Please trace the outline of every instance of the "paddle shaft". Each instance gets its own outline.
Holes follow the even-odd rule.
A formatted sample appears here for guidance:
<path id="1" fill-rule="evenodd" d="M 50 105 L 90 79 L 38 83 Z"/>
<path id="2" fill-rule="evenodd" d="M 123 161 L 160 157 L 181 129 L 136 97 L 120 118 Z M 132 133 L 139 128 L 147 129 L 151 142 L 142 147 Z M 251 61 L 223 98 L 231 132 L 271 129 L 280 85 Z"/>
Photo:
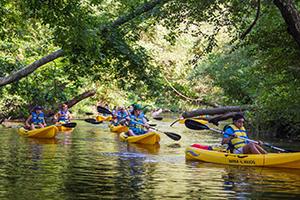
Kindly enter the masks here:
<path id="1" fill-rule="evenodd" d="M 180 121 L 180 119 L 176 119 L 175 121 L 170 124 L 170 128 L 171 127 L 176 123 L 179 121 Z"/>
<path id="2" fill-rule="evenodd" d="M 70 128 L 74 128 L 77 124 L 78 123 L 71 122 L 70 123 L 60 124 L 55 124 L 55 126 L 62 126 Z"/>
<path id="3" fill-rule="evenodd" d="M 271 148 L 279 151 L 285 152 L 287 151 L 278 147 L 276 147 L 267 143 L 262 143 L 262 144 Z M 241 137 L 237 137 L 237 138 L 247 141 L 257 144 L 261 144 L 257 141 L 246 138 Z M 224 131 L 221 131 L 221 130 L 208 127 L 208 129 L 213 131 L 216 132 L 223 134 L 224 134 Z"/>

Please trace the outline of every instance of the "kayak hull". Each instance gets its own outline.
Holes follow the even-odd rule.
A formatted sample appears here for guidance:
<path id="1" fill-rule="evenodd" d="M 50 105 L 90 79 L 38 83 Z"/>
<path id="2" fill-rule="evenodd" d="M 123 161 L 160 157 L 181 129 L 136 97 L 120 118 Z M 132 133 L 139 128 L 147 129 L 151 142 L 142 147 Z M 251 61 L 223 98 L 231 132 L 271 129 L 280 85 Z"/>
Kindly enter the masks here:
<path id="1" fill-rule="evenodd" d="M 96 119 L 98 122 L 105 121 L 111 121 L 112 120 L 112 116 L 106 116 L 108 117 L 103 116 L 99 115 L 101 116 L 97 116 Z"/>
<path id="2" fill-rule="evenodd" d="M 65 127 L 60 125 L 62 123 L 58 123 L 56 124 L 59 132 L 70 132 L 74 130 L 74 128 Z"/>
<path id="3" fill-rule="evenodd" d="M 212 163 L 229 165 L 248 166 L 255 166 L 259 167 L 263 166 L 268 167 L 293 168 L 300 169 L 300 152 L 294 153 L 280 153 L 258 154 L 232 154 L 232 153 L 216 151 L 203 149 L 201 148 L 197 148 L 190 146 L 185 151 L 186 160 L 195 160 Z"/>
<path id="4" fill-rule="evenodd" d="M 58 128 L 54 125 L 50 126 L 47 127 L 43 128 L 42 128 L 31 130 L 26 130 L 26 129 L 22 127 L 23 128 L 18 129 L 18 133 L 23 136 L 33 138 L 55 138 L 56 135 L 58 131 Z"/>
<path id="5" fill-rule="evenodd" d="M 108 126 L 110 127 L 110 131 L 113 132 L 117 133 L 128 132 L 129 128 L 126 126 L 119 125 L 115 126 L 113 125 Z"/>
<path id="6" fill-rule="evenodd" d="M 160 135 L 158 133 L 154 132 L 149 132 L 145 134 L 141 135 L 133 136 L 128 136 L 127 133 L 124 132 L 120 134 L 120 138 L 122 142 L 123 141 L 130 143 L 134 143 L 145 144 L 153 145 L 159 143 L 160 139 Z"/>

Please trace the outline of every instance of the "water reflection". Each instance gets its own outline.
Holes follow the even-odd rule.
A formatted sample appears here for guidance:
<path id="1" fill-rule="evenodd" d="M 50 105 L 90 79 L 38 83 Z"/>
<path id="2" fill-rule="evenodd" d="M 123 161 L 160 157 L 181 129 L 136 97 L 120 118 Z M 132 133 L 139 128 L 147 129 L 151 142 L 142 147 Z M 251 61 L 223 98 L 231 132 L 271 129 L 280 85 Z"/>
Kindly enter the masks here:
<path id="1" fill-rule="evenodd" d="M 58 144 L 59 140 L 56 138 L 47 139 L 39 138 L 25 138 L 27 139 L 29 144 L 40 144 L 38 145 L 47 144 Z"/>
<path id="2" fill-rule="evenodd" d="M 299 197 L 300 185 L 300 171 L 298 170 L 283 169 L 260 167 L 253 167 L 233 166 L 219 165 L 210 163 L 194 162 L 190 161 L 186 164 L 190 166 L 197 181 L 205 181 L 205 185 L 202 185 L 202 193 L 205 187 L 207 197 L 216 196 L 216 191 L 218 198 L 242 198 L 269 199 L 273 199 L 277 197 L 286 198 L 293 198 L 297 196 Z"/>
<path id="3" fill-rule="evenodd" d="M 128 143 L 127 146 L 127 151 L 130 152 L 134 152 L 148 154 L 157 154 L 159 153 L 160 145 L 161 144 L 148 145 L 133 143 Z"/>

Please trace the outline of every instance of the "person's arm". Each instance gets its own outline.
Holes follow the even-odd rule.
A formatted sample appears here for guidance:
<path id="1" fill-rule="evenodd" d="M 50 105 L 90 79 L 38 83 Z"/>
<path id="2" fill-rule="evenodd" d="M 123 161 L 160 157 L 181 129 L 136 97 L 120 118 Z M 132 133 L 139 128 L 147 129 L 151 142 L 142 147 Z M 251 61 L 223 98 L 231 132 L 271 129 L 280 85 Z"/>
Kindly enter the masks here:
<path id="1" fill-rule="evenodd" d="M 57 112 L 54 116 L 53 118 L 57 121 L 59 118 L 59 112 Z"/>
<path id="2" fill-rule="evenodd" d="M 230 138 L 223 138 L 221 144 L 223 145 L 224 144 L 228 144 L 230 142 Z"/>
<path id="3" fill-rule="evenodd" d="M 43 126 L 46 126 L 47 125 L 45 119 L 45 114 L 44 113 L 40 114 L 43 116 L 42 121 Z"/>
<path id="4" fill-rule="evenodd" d="M 145 120 L 145 116 L 143 119 L 143 123 L 145 128 L 149 129 L 150 127 L 146 119 Z"/>
<path id="5" fill-rule="evenodd" d="M 72 119 L 72 115 L 68 110 L 68 120 L 70 121 Z"/>
<path id="6" fill-rule="evenodd" d="M 43 125 L 46 126 L 47 126 L 45 119 L 44 117 L 43 121 Z"/>
<path id="7" fill-rule="evenodd" d="M 126 116 L 127 118 L 129 115 L 129 111 L 127 110 L 125 110 Z"/>
<path id="8" fill-rule="evenodd" d="M 28 128 L 30 126 L 30 122 L 32 118 L 32 115 L 30 115 L 25 122 L 25 124 Z"/>
<path id="9" fill-rule="evenodd" d="M 228 144 L 233 137 L 235 137 L 234 130 L 233 132 L 232 128 L 228 128 L 224 131 L 223 135 L 222 144 Z"/>

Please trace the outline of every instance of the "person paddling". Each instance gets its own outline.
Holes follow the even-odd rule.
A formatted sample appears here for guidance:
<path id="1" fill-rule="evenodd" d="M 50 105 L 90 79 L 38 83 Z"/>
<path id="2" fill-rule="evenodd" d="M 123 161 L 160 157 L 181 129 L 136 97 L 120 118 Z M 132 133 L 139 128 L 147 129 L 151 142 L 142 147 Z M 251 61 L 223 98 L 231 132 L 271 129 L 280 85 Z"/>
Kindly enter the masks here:
<path id="1" fill-rule="evenodd" d="M 241 139 L 242 138 L 248 139 L 248 136 L 245 129 L 243 125 L 245 120 L 244 116 L 241 114 L 237 114 L 232 117 L 233 122 L 234 123 L 226 126 L 225 125 L 223 137 L 222 144 L 228 144 L 229 149 L 232 153 L 239 154 L 266 154 L 267 152 L 258 144 L 253 143 L 249 143 L 245 140 Z"/>
<path id="2" fill-rule="evenodd" d="M 129 115 L 124 106 L 120 106 L 115 113 L 112 114 L 114 114 L 114 118 L 112 122 L 112 124 L 116 126 L 120 124 L 123 124 L 124 123 L 126 119 Z"/>
<path id="3" fill-rule="evenodd" d="M 132 136 L 137 135 L 141 135 L 146 133 L 150 130 L 145 130 L 144 127 L 147 129 L 151 128 L 150 127 L 148 124 L 146 119 L 145 118 L 143 113 L 142 112 L 142 106 L 139 104 L 134 104 L 133 106 L 133 110 L 129 117 L 127 117 L 127 119 L 129 122 L 129 128 L 128 135 Z"/>
<path id="4" fill-rule="evenodd" d="M 31 114 L 27 119 L 25 122 L 25 125 L 27 129 L 31 129 L 32 130 L 36 128 L 44 128 L 46 125 L 44 114 L 42 110 L 43 110 L 41 106 L 36 106 Z"/>
<path id="5" fill-rule="evenodd" d="M 70 122 L 71 118 L 71 115 L 68 109 L 68 105 L 66 104 L 62 104 L 61 108 L 54 116 L 55 121 L 59 122 L 60 123 L 66 123 Z"/>

